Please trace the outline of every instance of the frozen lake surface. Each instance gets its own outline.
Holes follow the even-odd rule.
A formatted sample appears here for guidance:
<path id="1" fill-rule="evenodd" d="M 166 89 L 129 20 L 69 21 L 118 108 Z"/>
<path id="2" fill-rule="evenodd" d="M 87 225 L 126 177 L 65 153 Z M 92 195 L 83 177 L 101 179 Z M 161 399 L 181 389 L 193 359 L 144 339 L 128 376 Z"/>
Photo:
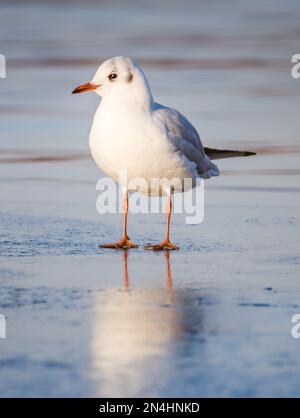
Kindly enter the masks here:
<path id="1" fill-rule="evenodd" d="M 122 2 L 104 2 L 101 6 L 90 0 L 88 8 L 76 3 L 0 3 L 0 21 L 1 53 L 7 56 L 7 79 L 0 81 L 0 181 L 1 187 L 0 228 L 0 314 L 5 315 L 7 323 L 7 339 L 0 339 L 0 396 L 134 397 L 139 396 L 299 396 L 300 372 L 299 340 L 291 337 L 291 317 L 300 312 L 299 226 L 300 214 L 299 80 L 292 80 L 290 59 L 299 47 L 299 1 L 275 1 L 271 2 L 213 2 L 172 2 L 172 9 L 160 4 L 159 12 L 146 1 L 132 2 L 130 8 Z M 90 79 L 100 61 L 116 54 L 129 55 L 141 62 L 150 79 L 156 99 L 182 111 L 198 128 L 205 146 L 255 150 L 258 156 L 217 161 L 222 175 L 205 183 L 205 219 L 201 225 L 185 225 L 183 215 L 173 215 L 172 238 L 181 250 L 168 254 L 143 251 L 142 246 L 150 241 L 160 241 L 164 231 L 164 215 L 129 215 L 129 236 L 142 247 L 126 252 L 97 249 L 97 244 L 114 241 L 120 233 L 122 215 L 99 215 L 96 211 L 96 181 L 101 175 L 88 154 L 88 132 L 98 100 L 94 95 L 70 96 L 71 88 Z"/>

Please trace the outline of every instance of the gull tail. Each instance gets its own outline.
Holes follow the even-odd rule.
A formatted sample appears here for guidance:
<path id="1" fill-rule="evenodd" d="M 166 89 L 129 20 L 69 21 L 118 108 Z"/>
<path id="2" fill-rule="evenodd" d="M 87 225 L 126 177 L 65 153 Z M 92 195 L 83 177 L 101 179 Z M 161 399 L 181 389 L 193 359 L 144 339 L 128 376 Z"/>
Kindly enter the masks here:
<path id="1" fill-rule="evenodd" d="M 224 150 L 214 149 L 212 148 L 204 147 L 204 151 L 207 156 L 212 160 L 225 158 L 240 157 L 244 157 L 256 155 L 256 153 L 255 152 L 247 151 Z"/>

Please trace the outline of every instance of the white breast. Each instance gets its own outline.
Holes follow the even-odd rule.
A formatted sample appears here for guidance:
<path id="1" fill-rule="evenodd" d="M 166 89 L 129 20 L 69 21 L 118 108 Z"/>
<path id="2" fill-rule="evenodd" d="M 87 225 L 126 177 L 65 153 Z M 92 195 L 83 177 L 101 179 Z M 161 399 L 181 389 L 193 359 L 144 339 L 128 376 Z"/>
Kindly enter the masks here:
<path id="1" fill-rule="evenodd" d="M 120 173 L 127 172 L 127 178 L 131 185 L 130 190 L 136 190 L 134 178 L 142 178 L 146 187 L 140 191 L 145 194 L 150 187 L 152 195 L 157 195 L 159 190 L 154 190 L 153 180 L 151 184 L 151 179 L 159 179 L 166 178 L 173 181 L 176 177 L 175 183 L 175 189 L 181 190 L 183 178 L 193 178 L 197 177 L 195 165 L 179 154 L 174 149 L 162 127 L 154 123 L 150 113 L 142 111 L 122 112 L 106 107 L 101 104 L 96 112 L 90 135 L 90 148 L 92 156 L 96 163 L 103 172 L 118 182 L 126 186 L 120 178 Z M 144 183 L 140 180 L 139 184 Z"/>

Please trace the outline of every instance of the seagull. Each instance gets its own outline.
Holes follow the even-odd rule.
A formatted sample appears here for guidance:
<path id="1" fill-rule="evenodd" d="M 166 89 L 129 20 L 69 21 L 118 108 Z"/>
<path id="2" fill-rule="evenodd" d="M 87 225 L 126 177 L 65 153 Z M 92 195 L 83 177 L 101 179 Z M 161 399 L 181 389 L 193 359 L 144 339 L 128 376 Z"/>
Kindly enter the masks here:
<path id="1" fill-rule="evenodd" d="M 153 196 L 167 196 L 166 211 L 166 230 L 164 240 L 158 244 L 148 244 L 143 248 L 154 250 L 175 250 L 179 247 L 170 242 L 170 223 L 172 208 L 172 193 L 185 191 L 183 184 L 185 179 L 191 179 L 192 188 L 196 186 L 196 178 L 202 178 L 206 179 L 219 175 L 219 169 L 211 160 L 219 158 L 254 155 L 255 153 L 243 151 L 220 150 L 204 147 L 197 131 L 187 118 L 176 110 L 158 103 L 154 101 L 146 75 L 138 64 L 128 57 L 119 56 L 109 59 L 101 64 L 91 81 L 75 88 L 71 93 L 75 94 L 90 91 L 96 92 L 102 99 L 96 111 L 89 137 L 89 143 L 91 155 L 100 169 L 113 179 L 121 184 L 124 193 L 123 206 L 123 236 L 117 243 L 98 245 L 102 248 L 126 249 L 139 247 L 131 241 L 127 233 L 128 193 L 137 191 Z M 128 186 L 134 178 L 142 178 L 145 182 L 145 188 L 140 186 L 132 189 Z M 158 186 L 153 185 L 152 178 L 171 180 Z M 121 180 L 120 172 L 125 170 L 127 175 L 126 182 Z"/>

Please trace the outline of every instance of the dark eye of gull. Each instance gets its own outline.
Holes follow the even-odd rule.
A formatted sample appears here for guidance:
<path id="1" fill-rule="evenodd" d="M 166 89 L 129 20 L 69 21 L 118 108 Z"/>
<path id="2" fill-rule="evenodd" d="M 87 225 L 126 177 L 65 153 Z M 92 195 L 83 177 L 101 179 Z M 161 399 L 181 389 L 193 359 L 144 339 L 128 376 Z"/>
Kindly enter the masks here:
<path id="1" fill-rule="evenodd" d="M 118 76 L 118 74 L 114 72 L 112 73 L 108 76 L 108 77 L 110 81 L 114 81 Z"/>

